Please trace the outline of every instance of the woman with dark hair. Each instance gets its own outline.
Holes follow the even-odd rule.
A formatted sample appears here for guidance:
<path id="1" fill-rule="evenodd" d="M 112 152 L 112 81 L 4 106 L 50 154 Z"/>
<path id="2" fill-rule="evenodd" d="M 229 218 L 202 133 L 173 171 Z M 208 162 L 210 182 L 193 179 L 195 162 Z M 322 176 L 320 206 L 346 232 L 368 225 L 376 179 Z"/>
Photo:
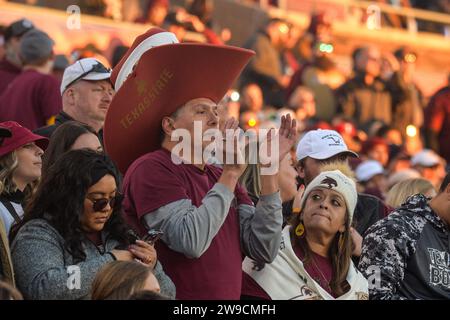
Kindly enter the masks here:
<path id="1" fill-rule="evenodd" d="M 130 261 L 137 259 L 149 267 L 153 268 L 162 288 L 169 291 L 169 295 L 174 295 L 174 286 L 170 279 L 164 274 L 160 264 L 156 262 L 156 253 L 152 245 L 140 240 L 130 244 L 129 230 L 121 218 L 121 196 L 118 192 L 119 175 L 112 161 L 106 156 L 91 150 L 71 150 L 64 154 L 51 166 L 41 182 L 32 200 L 26 210 L 22 223 L 12 230 L 13 241 L 11 248 L 13 262 L 16 273 L 16 284 L 26 299 L 81 299 L 89 297 L 92 282 L 97 271 L 104 265 L 115 260 Z"/>
<path id="2" fill-rule="evenodd" d="M 359 300 L 368 299 L 368 282 L 364 277 L 355 267 L 351 259 L 352 255 L 352 234 L 351 223 L 357 200 L 356 186 L 353 180 L 339 170 L 332 170 L 324 168 L 322 173 L 309 183 L 305 190 L 301 201 L 300 208 L 293 208 L 293 215 L 289 224 L 284 228 L 279 254 L 271 264 L 260 265 L 248 258 L 244 260 L 243 265 L 245 284 L 242 291 L 243 298 L 269 299 L 276 300 L 314 300 L 318 299 Z M 346 167 L 340 169 L 344 171 L 350 170 Z"/>
<path id="3" fill-rule="evenodd" d="M 103 150 L 102 146 L 94 129 L 88 125 L 75 121 L 67 121 L 58 127 L 51 136 L 50 142 L 43 157 L 42 172 L 44 175 L 48 170 L 48 169 L 61 155 L 70 150 L 73 150 L 87 148 L 95 151 L 102 152 Z"/>

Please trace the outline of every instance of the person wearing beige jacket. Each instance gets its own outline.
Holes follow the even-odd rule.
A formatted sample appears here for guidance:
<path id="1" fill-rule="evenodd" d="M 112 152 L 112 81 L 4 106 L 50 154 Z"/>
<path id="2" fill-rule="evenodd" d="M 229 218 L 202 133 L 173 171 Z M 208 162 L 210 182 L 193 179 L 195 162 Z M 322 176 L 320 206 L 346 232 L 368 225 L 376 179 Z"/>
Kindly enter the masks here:
<path id="1" fill-rule="evenodd" d="M 357 200 L 357 193 L 354 181 L 339 170 L 326 171 L 321 172 L 305 189 L 299 208 L 293 208 L 294 215 L 283 231 L 281 245 L 277 256 L 272 263 L 263 265 L 256 263 L 247 257 L 243 263 L 244 278 L 242 296 L 247 299 L 294 300 L 368 300 L 368 282 L 362 274 L 356 268 L 351 260 L 352 252 L 352 231 L 351 224 Z"/>

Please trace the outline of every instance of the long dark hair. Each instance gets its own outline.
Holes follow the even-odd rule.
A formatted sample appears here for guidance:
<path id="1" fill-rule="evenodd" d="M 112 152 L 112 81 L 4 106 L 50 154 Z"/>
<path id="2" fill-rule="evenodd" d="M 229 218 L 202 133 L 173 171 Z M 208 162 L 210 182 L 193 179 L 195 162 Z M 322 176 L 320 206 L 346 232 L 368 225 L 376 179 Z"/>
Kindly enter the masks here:
<path id="1" fill-rule="evenodd" d="M 59 126 L 53 133 L 51 137 L 50 142 L 43 156 L 42 175 L 45 175 L 49 168 L 61 155 L 70 150 L 70 149 L 77 139 L 82 135 L 87 133 L 91 133 L 97 135 L 94 129 L 88 125 L 75 121 L 67 121 Z"/>
<path id="2" fill-rule="evenodd" d="M 93 150 L 83 149 L 69 151 L 58 158 L 43 178 L 33 198 L 25 210 L 24 218 L 21 223 L 11 230 L 12 239 L 16 236 L 22 226 L 32 219 L 45 219 L 54 227 L 65 240 L 65 248 L 73 257 L 76 262 L 84 261 L 86 257 L 82 247 L 82 242 L 85 238 L 85 234 L 82 228 L 80 220 L 84 212 L 84 203 L 88 188 L 99 181 L 93 178 L 101 171 L 113 176 L 119 190 L 119 174 L 113 163 L 108 157 Z M 127 233 L 130 228 L 126 226 L 121 216 L 121 204 L 115 206 L 111 215 L 104 228 L 110 238 L 115 239 L 125 246 L 129 244 Z"/>

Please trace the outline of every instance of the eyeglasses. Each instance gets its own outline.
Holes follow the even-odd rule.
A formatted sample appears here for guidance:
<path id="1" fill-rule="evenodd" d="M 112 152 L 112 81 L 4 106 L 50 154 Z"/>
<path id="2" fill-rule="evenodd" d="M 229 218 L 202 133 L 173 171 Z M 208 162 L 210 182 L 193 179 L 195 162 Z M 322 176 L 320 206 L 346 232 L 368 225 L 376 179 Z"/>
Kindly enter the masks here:
<path id="1" fill-rule="evenodd" d="M 121 203 L 123 199 L 123 195 L 119 194 L 116 195 L 116 196 L 110 199 L 105 198 L 97 199 L 92 199 L 88 197 L 86 197 L 87 199 L 93 203 L 93 207 L 94 212 L 98 212 L 101 211 L 107 207 L 108 203 L 112 209 L 116 209 Z"/>
<path id="2" fill-rule="evenodd" d="M 110 73 L 111 71 L 111 69 L 107 68 L 102 64 L 100 63 L 96 63 L 98 64 L 94 64 L 91 69 L 83 73 L 66 85 L 66 89 L 67 88 L 90 73 L 94 72 L 99 73 Z"/>

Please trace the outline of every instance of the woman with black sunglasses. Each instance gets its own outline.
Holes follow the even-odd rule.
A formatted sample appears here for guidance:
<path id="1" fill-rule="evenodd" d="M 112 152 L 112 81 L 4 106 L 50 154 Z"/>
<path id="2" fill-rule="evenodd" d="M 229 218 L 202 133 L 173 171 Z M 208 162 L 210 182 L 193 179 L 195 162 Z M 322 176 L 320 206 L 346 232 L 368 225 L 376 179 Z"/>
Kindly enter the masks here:
<path id="1" fill-rule="evenodd" d="M 83 149 L 70 151 L 61 156 L 48 170 L 26 211 L 22 223 L 12 230 L 13 241 L 11 248 L 13 263 L 15 268 L 17 285 L 26 299 L 88 299 L 92 282 L 98 270 L 106 264 L 115 260 L 129 261 L 137 260 L 152 269 L 160 284 L 161 290 L 164 294 L 175 297 L 175 286 L 164 273 L 160 264 L 156 262 L 156 252 L 152 245 L 142 241 L 130 242 L 130 230 L 123 222 L 121 216 L 121 197 L 118 192 L 119 177 L 115 167 L 108 157 L 91 150 Z"/>

